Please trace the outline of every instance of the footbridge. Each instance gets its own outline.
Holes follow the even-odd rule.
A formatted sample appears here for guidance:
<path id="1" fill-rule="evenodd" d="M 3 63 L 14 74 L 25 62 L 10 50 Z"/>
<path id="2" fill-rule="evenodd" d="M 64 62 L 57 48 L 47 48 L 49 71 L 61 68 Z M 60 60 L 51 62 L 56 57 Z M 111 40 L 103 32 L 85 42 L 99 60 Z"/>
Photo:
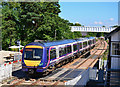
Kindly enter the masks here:
<path id="1" fill-rule="evenodd" d="M 109 33 L 115 29 L 116 28 L 108 27 L 88 27 L 84 26 L 86 27 L 76 26 L 70 26 L 72 32 L 76 31 L 85 32 L 102 32 Z"/>

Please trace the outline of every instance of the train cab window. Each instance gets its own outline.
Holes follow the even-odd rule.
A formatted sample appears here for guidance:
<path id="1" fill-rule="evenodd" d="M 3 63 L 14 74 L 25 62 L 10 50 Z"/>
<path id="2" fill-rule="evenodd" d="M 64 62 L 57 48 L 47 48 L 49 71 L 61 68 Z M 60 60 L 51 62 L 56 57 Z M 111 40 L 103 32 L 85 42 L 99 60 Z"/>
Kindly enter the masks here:
<path id="1" fill-rule="evenodd" d="M 77 44 L 73 44 L 73 50 L 76 51 L 77 49 Z"/>
<path id="2" fill-rule="evenodd" d="M 59 50 L 59 55 L 60 57 L 66 54 L 66 51 L 64 47 L 60 47 Z"/>
<path id="3" fill-rule="evenodd" d="M 50 50 L 50 59 L 52 59 L 56 58 L 56 49 L 54 48 Z"/>
<path id="4" fill-rule="evenodd" d="M 112 42 L 112 55 L 120 55 L 120 42 Z"/>
<path id="5" fill-rule="evenodd" d="M 79 46 L 81 50 L 82 48 L 82 43 L 79 43 Z"/>
<path id="6" fill-rule="evenodd" d="M 71 53 L 72 49 L 71 51 L 71 45 L 70 45 L 68 46 L 67 47 L 67 53 Z"/>
<path id="7" fill-rule="evenodd" d="M 87 45 L 87 41 L 83 42 L 83 47 L 86 47 Z"/>
<path id="8" fill-rule="evenodd" d="M 24 59 L 29 60 L 41 60 L 43 55 L 43 49 L 33 48 L 31 48 L 27 49 L 29 48 L 25 49 L 24 58 Z"/>

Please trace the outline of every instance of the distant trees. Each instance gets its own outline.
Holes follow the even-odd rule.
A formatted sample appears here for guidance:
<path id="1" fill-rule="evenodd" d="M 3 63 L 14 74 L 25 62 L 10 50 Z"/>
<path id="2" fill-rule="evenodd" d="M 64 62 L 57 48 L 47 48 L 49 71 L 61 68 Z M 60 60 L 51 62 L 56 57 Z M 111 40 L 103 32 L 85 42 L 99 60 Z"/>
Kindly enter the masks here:
<path id="1" fill-rule="evenodd" d="M 0 8 L 2 8 L 2 27 L 1 26 L 0 28 L 2 28 L 2 42 L 2 46 L 4 50 L 8 50 L 8 47 L 11 45 L 15 45 L 15 41 L 20 40 L 22 44 L 22 45 L 26 45 L 28 43 L 32 42 L 36 39 L 44 40 L 48 41 L 47 40 L 51 41 L 65 39 L 73 39 L 82 37 L 82 36 L 81 32 L 71 32 L 70 27 L 71 26 L 84 26 L 78 23 L 74 23 L 76 24 L 71 23 L 67 20 L 65 20 L 60 17 L 59 16 L 60 10 L 60 6 L 58 2 L 3 2 L 1 7 Z M 99 33 L 87 33 L 89 34 L 85 37 L 96 36 L 101 36 L 97 34 Z M 1 18 L 1 14 L 0 16 Z"/>
<path id="2" fill-rule="evenodd" d="M 114 28 L 120 27 L 117 25 L 113 25 L 115 26 L 111 26 Z"/>
<path id="3" fill-rule="evenodd" d="M 58 14 L 62 11 L 60 11 L 60 6 L 58 2 L 3 2 L 2 5 L 2 45 L 4 50 L 7 50 L 10 45 L 15 45 L 15 41 L 18 40 L 20 40 L 22 44 L 22 45 L 26 45 L 26 44 L 35 40 L 36 39 L 47 40 L 51 41 L 55 40 L 68 39 L 78 38 L 82 35 L 81 34 L 80 32 L 71 32 L 69 26 L 73 23 L 71 23 L 67 20 L 60 18 Z"/>

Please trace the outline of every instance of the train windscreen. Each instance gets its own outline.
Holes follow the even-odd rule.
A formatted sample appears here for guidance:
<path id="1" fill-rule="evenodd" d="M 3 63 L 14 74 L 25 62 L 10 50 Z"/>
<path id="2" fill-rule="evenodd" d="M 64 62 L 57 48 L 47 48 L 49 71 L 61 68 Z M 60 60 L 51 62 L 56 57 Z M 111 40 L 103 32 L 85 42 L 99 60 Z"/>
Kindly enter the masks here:
<path id="1" fill-rule="evenodd" d="M 43 49 L 33 48 L 26 48 L 24 54 L 24 59 L 29 60 L 41 60 L 43 55 Z"/>

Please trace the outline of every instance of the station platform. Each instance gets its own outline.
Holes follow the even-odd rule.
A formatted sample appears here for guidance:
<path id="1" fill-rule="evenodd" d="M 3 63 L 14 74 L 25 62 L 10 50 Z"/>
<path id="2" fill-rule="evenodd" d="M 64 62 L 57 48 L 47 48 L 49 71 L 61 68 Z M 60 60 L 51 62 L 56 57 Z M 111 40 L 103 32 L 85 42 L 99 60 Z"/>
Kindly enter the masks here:
<path id="1" fill-rule="evenodd" d="M 47 76 L 41 79 L 46 80 L 59 80 L 60 78 L 60 81 L 68 81 L 73 79 L 80 75 L 80 74 L 84 72 L 84 69 L 74 69 L 64 68 L 60 68 L 56 70 Z"/>

